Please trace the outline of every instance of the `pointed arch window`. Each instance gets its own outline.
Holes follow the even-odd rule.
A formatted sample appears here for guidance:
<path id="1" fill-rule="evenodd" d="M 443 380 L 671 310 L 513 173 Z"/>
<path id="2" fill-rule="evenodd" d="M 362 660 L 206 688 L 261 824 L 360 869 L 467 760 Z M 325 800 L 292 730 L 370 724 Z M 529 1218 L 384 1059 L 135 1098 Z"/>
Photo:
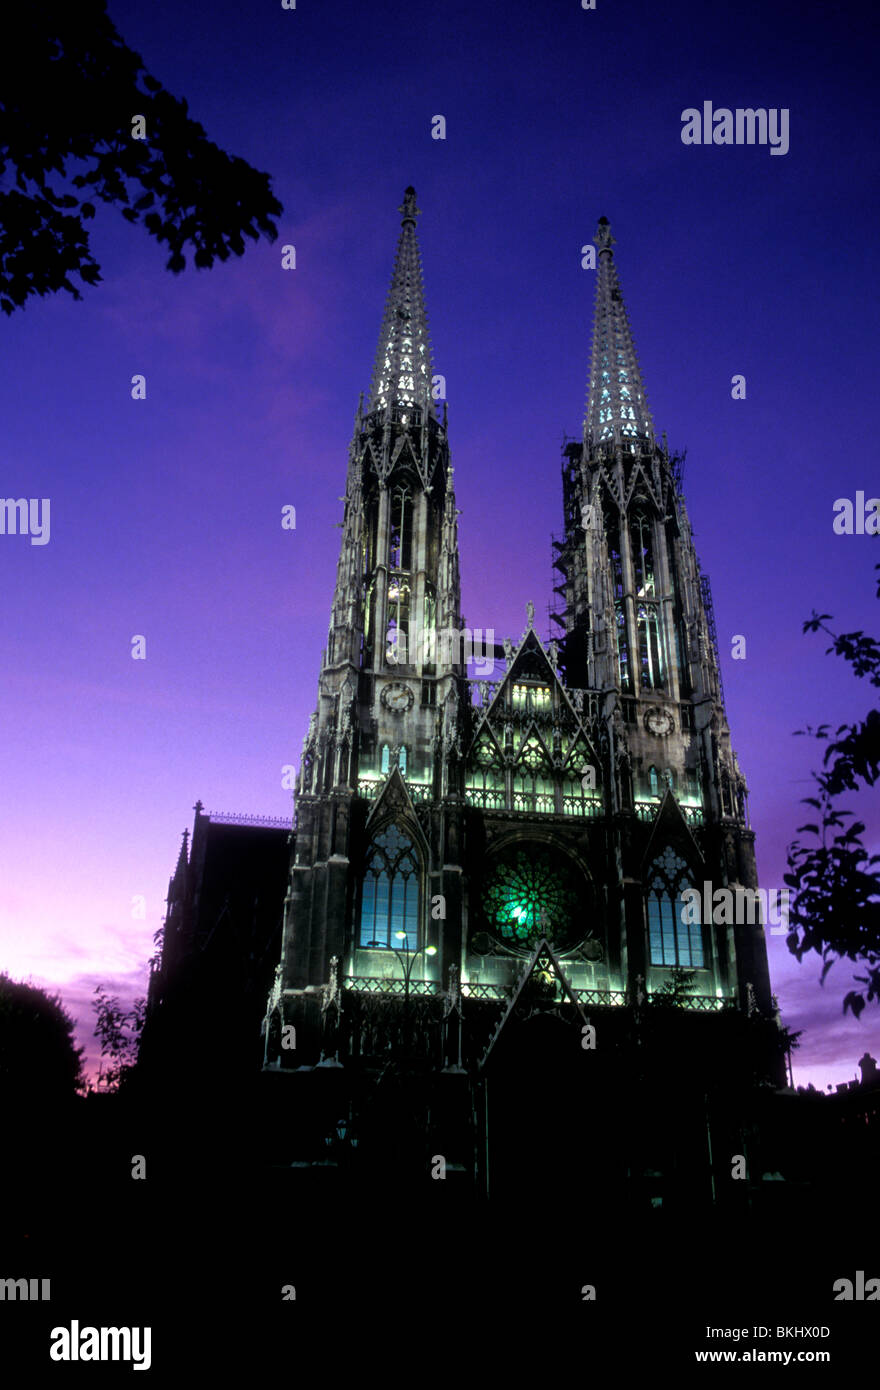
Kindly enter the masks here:
<path id="1" fill-rule="evenodd" d="M 417 851 L 411 838 L 393 823 L 374 839 L 367 856 L 362 887 L 359 938 L 360 947 L 416 951 L 419 945 L 420 899 Z"/>
<path id="2" fill-rule="evenodd" d="M 651 796 L 659 796 L 659 783 L 657 767 L 651 766 L 649 770 L 649 774 L 650 790 Z"/>
<path id="3" fill-rule="evenodd" d="M 637 630 L 641 688 L 646 689 L 661 689 L 665 683 L 665 677 L 660 626 L 659 605 L 652 603 L 639 603 L 637 607 Z"/>
<path id="4" fill-rule="evenodd" d="M 386 623 L 386 661 L 392 665 L 409 662 L 408 646 L 410 619 L 411 593 L 409 573 L 412 553 L 413 499 L 407 487 L 396 487 L 391 496 Z"/>
<path id="5" fill-rule="evenodd" d="M 390 750 L 389 745 L 383 743 L 381 751 L 381 772 L 383 775 L 387 775 L 390 769 Z"/>
<path id="6" fill-rule="evenodd" d="M 630 535 L 636 594 L 640 598 L 653 597 L 655 593 L 655 566 L 654 559 L 653 526 L 650 516 L 642 511 L 637 511 L 631 516 L 630 527 Z"/>
<path id="7" fill-rule="evenodd" d="M 547 755 L 534 733 L 523 744 L 513 775 L 513 809 L 519 811 L 553 813 L 555 809 L 554 779 Z"/>
<path id="8" fill-rule="evenodd" d="M 396 487 L 392 493 L 391 504 L 389 552 L 389 568 L 393 571 L 409 572 L 411 567 L 413 508 L 413 500 L 408 487 Z"/>
<path id="9" fill-rule="evenodd" d="M 503 757 L 493 741 L 485 735 L 472 754 L 472 760 L 466 774 L 466 799 L 472 804 L 491 809 L 502 809 L 506 807 L 506 799 Z"/>
<path id="10" fill-rule="evenodd" d="M 621 689 L 627 691 L 632 690 L 632 679 L 626 619 L 623 596 L 624 592 L 624 582 L 619 513 L 612 503 L 609 503 L 605 518 L 605 526 L 610 564 L 615 613 L 619 677 Z"/>
<path id="11" fill-rule="evenodd" d="M 682 898 L 684 890 L 695 887 L 693 878 L 685 861 L 668 846 L 651 864 L 647 880 L 647 909 L 651 965 L 700 969 L 705 967 L 704 949 L 701 923 L 689 921 L 692 916 Z"/>

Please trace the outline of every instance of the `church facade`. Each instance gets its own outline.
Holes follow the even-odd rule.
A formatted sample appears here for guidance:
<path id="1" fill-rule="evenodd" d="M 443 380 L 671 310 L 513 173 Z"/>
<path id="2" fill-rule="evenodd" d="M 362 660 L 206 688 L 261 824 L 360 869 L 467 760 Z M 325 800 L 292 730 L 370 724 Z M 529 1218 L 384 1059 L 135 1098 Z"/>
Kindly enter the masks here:
<path id="1" fill-rule="evenodd" d="M 753 905 L 757 879 L 746 792 L 725 714 L 710 591 L 697 559 L 681 486 L 681 462 L 655 434 L 618 278 L 609 223 L 601 218 L 596 235 L 596 302 L 586 413 L 580 437 L 563 445 L 563 535 L 554 544 L 557 632 L 544 641 L 528 603 L 522 632 L 496 645 L 493 633 L 470 631 L 462 617 L 454 478 L 441 380 L 434 375 L 416 228 L 416 197 L 409 187 L 368 398 L 361 398 L 349 451 L 338 571 L 314 709 L 303 745 L 279 960 L 263 1024 L 263 1067 L 295 1120 L 294 1157 L 304 1166 L 343 1152 L 367 1171 L 405 1170 L 417 1181 L 448 1176 L 480 1193 L 515 1189 L 504 1155 L 575 1177 L 586 1112 L 613 1111 L 630 1082 L 648 1087 L 644 1041 L 666 1019 L 688 1056 L 718 1059 L 752 1023 L 771 1038 L 776 1026 L 760 910 L 716 916 L 704 908 L 721 887 Z M 621 1176 L 686 1167 L 687 1105 L 672 1136 L 658 1112 L 650 1134 L 607 1146 L 607 1168 Z M 780 1059 L 770 1056 L 763 1077 L 781 1085 Z M 706 1142 L 702 1109 L 694 1128 L 696 1149 Z"/>

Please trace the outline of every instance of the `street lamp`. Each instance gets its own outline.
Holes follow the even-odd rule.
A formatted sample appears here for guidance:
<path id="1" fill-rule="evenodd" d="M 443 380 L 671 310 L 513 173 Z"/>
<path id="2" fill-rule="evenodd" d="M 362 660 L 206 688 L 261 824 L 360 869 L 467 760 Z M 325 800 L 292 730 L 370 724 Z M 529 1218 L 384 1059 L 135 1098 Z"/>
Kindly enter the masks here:
<path id="1" fill-rule="evenodd" d="M 404 1030 L 407 1047 L 409 1046 L 409 990 L 412 967 L 418 955 L 422 953 L 429 957 L 438 954 L 435 946 L 421 946 L 414 952 L 410 953 L 408 945 L 408 934 L 402 930 L 395 933 L 396 938 L 405 942 L 406 962 L 401 961 L 402 968 L 404 973 Z M 396 959 L 401 959 L 398 951 Z"/>

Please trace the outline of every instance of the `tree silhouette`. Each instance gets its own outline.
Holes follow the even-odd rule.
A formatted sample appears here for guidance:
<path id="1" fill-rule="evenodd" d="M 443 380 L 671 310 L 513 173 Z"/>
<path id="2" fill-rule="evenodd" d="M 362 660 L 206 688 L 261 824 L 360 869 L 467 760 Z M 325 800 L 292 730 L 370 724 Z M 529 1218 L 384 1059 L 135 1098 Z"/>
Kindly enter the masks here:
<path id="1" fill-rule="evenodd" d="M 794 891 L 789 914 L 790 933 L 786 944 L 799 961 L 812 950 L 823 957 L 822 982 L 835 962 L 843 958 L 866 963 L 868 973 L 853 977 L 868 990 L 851 990 L 844 997 L 843 1008 L 859 1016 L 867 1002 L 880 1001 L 880 870 L 880 855 L 869 855 L 862 839 L 866 826 L 836 801 L 841 793 L 874 785 L 880 775 L 880 711 L 871 708 L 863 721 L 839 726 L 832 740 L 827 724 L 796 731 L 828 743 L 821 772 L 812 774 L 819 793 L 803 800 L 818 812 L 817 818 L 797 828 L 797 834 L 809 836 L 809 841 L 794 840 L 789 848 L 786 882 Z M 837 635 L 825 625 L 831 615 L 814 612 L 804 626 L 804 632 L 824 631 L 833 641 L 826 653 L 841 656 L 852 666 L 855 675 L 880 688 L 880 644 L 860 631 Z"/>
<path id="2" fill-rule="evenodd" d="M 73 1095 L 83 1084 L 81 1065 L 83 1048 L 73 1045 L 74 1022 L 64 1008 L 59 998 L 27 983 L 14 981 L 5 973 L 0 973 L 0 1088 L 7 1098 L 54 1100 Z"/>
<path id="3" fill-rule="evenodd" d="M 0 307 L 8 316 L 31 296 L 66 290 L 76 299 L 83 298 L 71 275 L 92 287 L 101 281 L 100 268 L 91 251 L 85 222 L 95 216 L 95 199 L 121 207 L 123 216 L 169 247 L 167 268 L 177 273 L 185 268 L 184 248 L 192 248 L 196 267 L 206 268 L 244 250 L 244 237 L 276 239 L 277 230 L 272 221 L 283 209 L 271 192 L 269 176 L 219 149 L 187 114 L 187 102 L 173 97 L 146 70 L 140 57 L 126 46 L 107 15 L 105 0 L 83 0 L 74 7 L 51 1 L 18 9 L 14 39 L 8 34 L 0 52 L 0 182 L 14 176 L 14 187 L 0 191 Z"/>

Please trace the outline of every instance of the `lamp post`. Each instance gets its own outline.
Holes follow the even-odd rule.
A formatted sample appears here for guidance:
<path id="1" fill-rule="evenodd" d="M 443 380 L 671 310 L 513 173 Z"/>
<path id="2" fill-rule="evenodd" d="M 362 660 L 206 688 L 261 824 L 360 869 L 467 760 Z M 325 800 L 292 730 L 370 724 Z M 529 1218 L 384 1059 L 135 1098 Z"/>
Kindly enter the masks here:
<path id="1" fill-rule="evenodd" d="M 412 967 L 418 955 L 422 953 L 429 957 L 438 954 L 435 946 L 421 946 L 414 952 L 410 953 L 408 945 L 408 934 L 403 931 L 398 931 L 395 936 L 405 943 L 403 948 L 406 953 L 406 962 L 400 961 L 404 974 L 404 1024 L 405 1044 L 408 1051 L 410 1041 L 409 1018 L 409 990 Z M 395 955 L 400 959 L 399 950 Z"/>

